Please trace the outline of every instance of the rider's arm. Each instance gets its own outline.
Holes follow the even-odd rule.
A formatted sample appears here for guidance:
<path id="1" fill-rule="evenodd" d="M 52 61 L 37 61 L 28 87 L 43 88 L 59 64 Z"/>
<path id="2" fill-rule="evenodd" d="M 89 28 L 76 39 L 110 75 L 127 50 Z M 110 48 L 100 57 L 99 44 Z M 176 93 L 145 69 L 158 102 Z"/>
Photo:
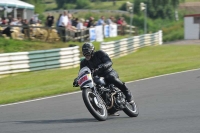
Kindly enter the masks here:
<path id="1" fill-rule="evenodd" d="M 98 66 L 101 67 L 104 69 L 107 69 L 111 67 L 112 66 L 112 62 L 109 56 L 108 55 L 108 54 L 101 50 L 97 51 L 100 53 L 98 53 L 102 62 L 103 63 Z"/>

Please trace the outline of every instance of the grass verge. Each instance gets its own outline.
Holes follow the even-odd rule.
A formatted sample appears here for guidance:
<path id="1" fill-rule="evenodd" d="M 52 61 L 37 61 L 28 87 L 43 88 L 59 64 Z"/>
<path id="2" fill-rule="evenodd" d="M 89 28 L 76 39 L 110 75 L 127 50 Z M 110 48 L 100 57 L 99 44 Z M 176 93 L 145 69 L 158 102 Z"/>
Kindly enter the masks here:
<path id="1" fill-rule="evenodd" d="M 25 52 L 29 51 L 44 50 L 59 48 L 63 48 L 67 47 L 71 44 L 76 44 L 74 45 L 82 46 L 83 42 L 76 42 L 70 41 L 65 43 L 58 41 L 60 42 L 53 42 L 53 43 L 37 41 L 21 40 L 16 40 L 10 39 L 8 40 L 1 37 L 0 38 L 0 55 L 1 53 L 18 52 Z M 105 37 L 104 42 L 119 40 L 123 38 L 125 38 L 129 36 L 127 35 L 125 36 L 121 36 L 106 38 Z M 100 48 L 100 42 L 94 42 L 95 48 L 98 49 Z"/>
<path id="2" fill-rule="evenodd" d="M 121 58 L 113 59 L 113 64 L 114 62 L 113 68 L 119 73 L 120 79 L 126 82 L 158 75 L 176 72 L 191 69 L 200 68 L 200 55 L 199 53 L 200 49 L 200 45 L 186 45 L 182 46 L 178 45 L 164 45 L 155 47 L 153 46 L 147 47 L 140 49 L 136 52 L 130 54 Z M 13 76 L 11 76 L 0 79 L 0 104 L 3 104 L 15 102 L 31 99 L 59 94 L 69 92 L 76 91 L 80 88 L 73 88 L 72 85 L 73 80 L 77 75 L 79 68 L 74 68 L 72 69 L 58 69 L 23 73 Z"/>

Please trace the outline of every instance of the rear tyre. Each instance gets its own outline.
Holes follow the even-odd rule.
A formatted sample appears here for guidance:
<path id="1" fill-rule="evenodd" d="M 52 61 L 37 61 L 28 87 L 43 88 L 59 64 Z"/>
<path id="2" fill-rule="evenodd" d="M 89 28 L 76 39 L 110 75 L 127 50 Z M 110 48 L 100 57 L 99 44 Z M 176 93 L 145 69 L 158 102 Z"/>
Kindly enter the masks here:
<path id="1" fill-rule="evenodd" d="M 139 114 L 138 108 L 135 102 L 135 100 L 133 103 L 128 103 L 127 101 L 124 109 L 123 108 L 124 113 L 128 115 L 130 117 L 137 117 Z"/>
<path id="2" fill-rule="evenodd" d="M 85 88 L 82 90 L 82 94 L 83 100 L 86 106 L 89 111 L 97 120 L 101 121 L 105 121 L 107 119 L 108 115 L 106 107 L 101 99 L 102 98 L 98 98 L 98 100 L 97 101 L 97 96 L 94 94 L 90 88 Z"/>

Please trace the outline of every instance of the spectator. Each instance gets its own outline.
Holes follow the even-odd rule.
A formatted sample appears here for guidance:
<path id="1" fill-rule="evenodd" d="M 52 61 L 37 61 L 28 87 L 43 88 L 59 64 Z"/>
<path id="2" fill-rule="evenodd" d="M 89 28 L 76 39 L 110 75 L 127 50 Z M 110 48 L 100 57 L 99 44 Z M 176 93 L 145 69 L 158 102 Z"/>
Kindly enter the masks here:
<path id="1" fill-rule="evenodd" d="M 26 35 L 25 36 L 29 38 L 30 37 L 29 34 L 29 27 L 27 19 L 24 19 L 22 23 L 23 28 L 22 29 L 22 33 Z"/>
<path id="2" fill-rule="evenodd" d="M 72 25 L 72 14 L 68 14 L 68 20 L 67 29 L 71 29 Z"/>
<path id="3" fill-rule="evenodd" d="M 80 19 L 76 18 L 72 20 L 72 26 L 77 27 L 77 25 L 79 20 Z"/>
<path id="4" fill-rule="evenodd" d="M 72 25 L 73 19 L 71 18 L 73 18 L 72 14 L 68 14 L 68 17 L 69 21 L 67 27 L 68 30 L 75 30 L 76 28 L 76 27 Z"/>
<path id="5" fill-rule="evenodd" d="M 111 17 L 107 19 L 106 24 L 110 25 L 111 24 L 117 24 L 115 23 L 115 19 L 112 15 Z"/>
<path id="6" fill-rule="evenodd" d="M 118 21 L 117 19 L 117 24 L 122 25 L 123 25 L 123 22 L 122 17 L 119 17 Z"/>
<path id="7" fill-rule="evenodd" d="M 38 26 L 42 26 L 42 21 L 40 20 L 38 20 L 36 24 Z"/>
<path id="8" fill-rule="evenodd" d="M 104 20 L 105 20 L 105 17 L 104 16 L 100 16 L 102 17 L 98 20 L 97 25 L 105 25 L 106 24 Z"/>
<path id="9" fill-rule="evenodd" d="M 17 25 L 22 25 L 22 20 L 20 16 L 18 19 Z"/>
<path id="10" fill-rule="evenodd" d="M 2 34 L 5 34 L 9 37 L 11 37 L 11 33 L 12 33 L 10 26 L 10 23 L 8 23 L 8 25 L 2 32 Z"/>
<path id="11" fill-rule="evenodd" d="M 2 18 L 0 18 L 0 24 L 2 24 Z"/>
<path id="12" fill-rule="evenodd" d="M 54 22 L 54 16 L 50 13 L 49 13 L 46 19 L 46 24 L 48 27 L 52 27 Z"/>
<path id="13" fill-rule="evenodd" d="M 56 23 L 56 27 L 59 27 L 60 17 L 61 19 L 62 14 L 60 14 L 58 18 Z"/>
<path id="14" fill-rule="evenodd" d="M 68 12 L 68 17 L 69 21 L 68 24 L 72 25 L 73 15 L 69 13 Z"/>
<path id="15" fill-rule="evenodd" d="M 67 11 L 64 11 L 63 15 L 60 17 L 59 23 L 59 27 L 63 29 L 61 29 L 61 35 L 64 43 L 65 41 L 66 43 L 66 30 L 69 20 L 67 15 Z"/>
<path id="16" fill-rule="evenodd" d="M 57 20 L 56 25 L 57 32 L 60 36 L 61 34 L 59 26 L 60 19 L 62 15 L 63 14 L 60 14 Z"/>
<path id="17" fill-rule="evenodd" d="M 88 28 L 95 26 L 94 18 L 92 17 L 90 17 L 87 27 Z"/>
<path id="18" fill-rule="evenodd" d="M 124 18 L 123 16 L 122 18 L 122 25 L 125 25 L 123 26 L 127 25 L 127 23 Z"/>
<path id="19" fill-rule="evenodd" d="M 87 27 L 89 22 L 89 20 L 85 20 L 83 24 L 86 28 Z"/>
<path id="20" fill-rule="evenodd" d="M 22 26 L 22 20 L 20 16 L 18 19 L 17 25 Z M 21 32 L 23 28 L 21 27 L 19 27 L 19 29 Z"/>
<path id="21" fill-rule="evenodd" d="M 35 24 L 34 20 L 33 19 L 35 18 L 32 17 L 29 22 L 30 25 Z"/>
<path id="22" fill-rule="evenodd" d="M 67 15 L 67 11 L 64 11 L 63 15 L 60 17 L 59 24 L 60 27 L 67 27 L 68 22 L 69 20 Z"/>
<path id="23" fill-rule="evenodd" d="M 3 17 L 2 21 L 2 25 L 6 25 L 7 23 L 7 21 L 5 17 Z"/>
<path id="24" fill-rule="evenodd" d="M 117 22 L 119 30 L 120 30 L 120 34 L 123 35 L 125 34 L 125 27 L 124 27 L 126 23 L 125 22 L 123 19 L 123 17 L 120 17 Z"/>
<path id="25" fill-rule="evenodd" d="M 32 18 L 33 18 L 33 20 L 34 24 L 38 22 L 38 16 L 40 15 L 35 13 Z"/>
<path id="26" fill-rule="evenodd" d="M 79 21 L 78 25 L 77 23 L 77 29 L 79 30 L 87 28 L 82 24 L 84 23 L 84 19 L 82 17 Z"/>
<path id="27" fill-rule="evenodd" d="M 8 19 L 7 17 L 8 21 L 8 23 L 11 23 L 13 19 L 12 16 L 13 15 L 8 15 Z"/>
<path id="28" fill-rule="evenodd" d="M 13 19 L 10 24 L 11 25 L 17 25 L 18 21 L 16 18 L 13 18 Z"/>

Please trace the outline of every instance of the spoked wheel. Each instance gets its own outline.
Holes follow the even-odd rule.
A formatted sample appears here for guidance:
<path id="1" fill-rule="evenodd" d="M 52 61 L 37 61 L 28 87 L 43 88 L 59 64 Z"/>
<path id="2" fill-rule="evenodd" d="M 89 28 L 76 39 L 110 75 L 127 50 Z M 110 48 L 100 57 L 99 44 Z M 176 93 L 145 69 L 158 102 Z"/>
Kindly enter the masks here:
<path id="1" fill-rule="evenodd" d="M 101 121 L 105 121 L 107 119 L 108 113 L 107 115 L 107 110 L 102 100 L 100 99 L 102 98 L 99 98 L 93 93 L 91 89 L 87 88 L 86 88 L 82 90 L 82 94 L 83 100 L 86 106 L 89 111 L 97 120 Z"/>
<path id="2" fill-rule="evenodd" d="M 126 102 L 126 108 L 123 109 L 124 112 L 130 117 L 137 117 L 139 114 L 139 112 L 136 104 L 135 101 L 131 103 Z"/>

